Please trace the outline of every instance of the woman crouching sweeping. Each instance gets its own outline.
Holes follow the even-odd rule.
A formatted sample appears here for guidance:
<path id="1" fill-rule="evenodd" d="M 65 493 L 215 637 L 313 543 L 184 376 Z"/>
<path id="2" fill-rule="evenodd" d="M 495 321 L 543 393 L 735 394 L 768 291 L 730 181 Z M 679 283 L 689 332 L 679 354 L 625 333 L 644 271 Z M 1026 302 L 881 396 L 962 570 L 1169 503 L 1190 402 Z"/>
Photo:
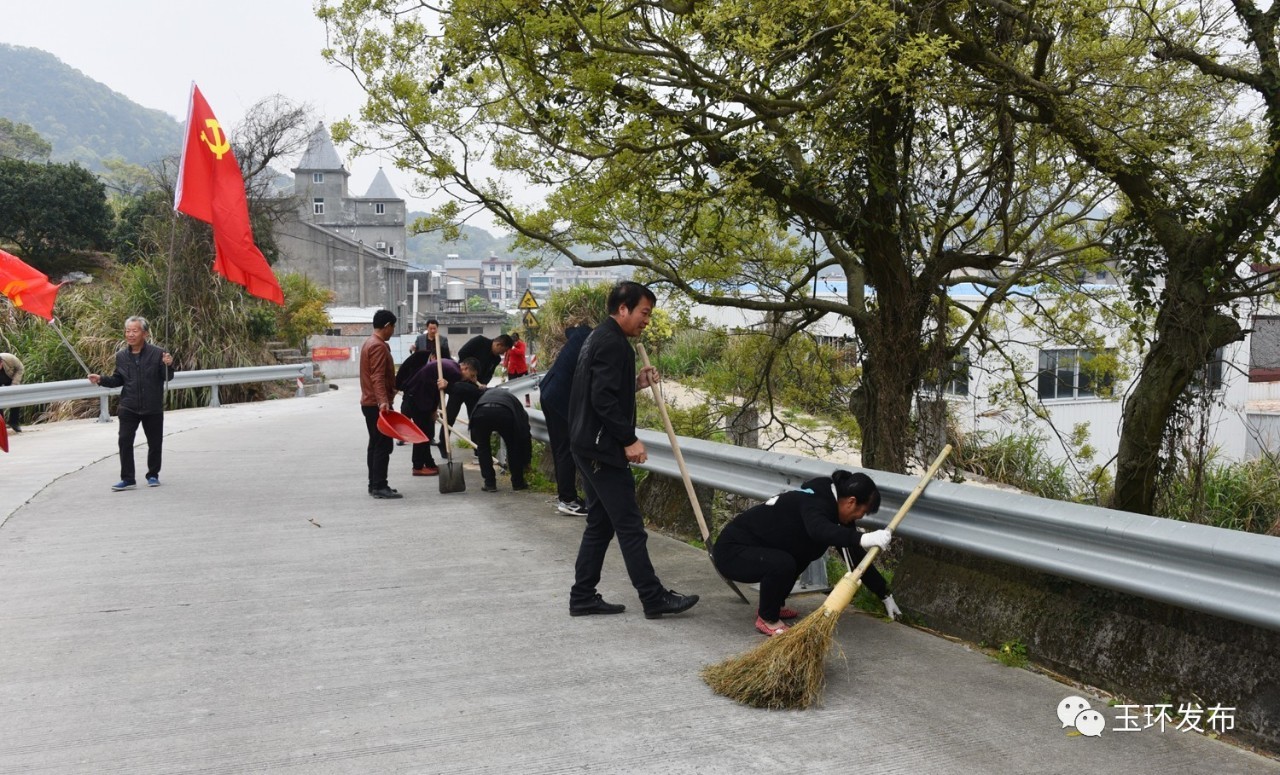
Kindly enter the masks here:
<path id="1" fill-rule="evenodd" d="M 782 620 L 796 618 L 798 614 L 783 605 L 803 570 L 830 547 L 847 548 L 855 566 L 865 555 L 865 550 L 876 547 L 884 551 L 893 536 L 888 529 L 864 533 L 855 527 L 857 520 L 878 510 L 881 498 L 877 486 L 868 475 L 840 469 L 828 477 L 819 477 L 805 482 L 799 490 L 785 492 L 740 513 L 724 527 L 714 545 L 713 557 L 716 567 L 726 578 L 745 583 L 759 582 L 760 590 L 756 630 L 773 637 L 789 628 Z M 883 577 L 872 565 L 862 578 L 864 585 L 881 598 L 891 619 L 901 615 Z"/>

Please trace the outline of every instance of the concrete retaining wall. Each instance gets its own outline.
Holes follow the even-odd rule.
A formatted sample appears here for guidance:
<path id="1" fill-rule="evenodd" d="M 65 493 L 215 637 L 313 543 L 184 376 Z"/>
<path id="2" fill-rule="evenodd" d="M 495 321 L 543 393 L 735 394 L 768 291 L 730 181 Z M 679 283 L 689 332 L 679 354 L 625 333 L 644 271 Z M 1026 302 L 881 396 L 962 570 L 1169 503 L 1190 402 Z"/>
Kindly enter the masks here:
<path id="1" fill-rule="evenodd" d="M 1235 731 L 1230 735 L 1271 752 L 1280 751 L 1280 635 L 1275 632 L 911 541 L 894 574 L 894 594 L 901 607 L 928 627 L 992 646 L 1018 640 L 1026 646 L 1029 659 L 1065 676 L 1125 698 L 1125 702 L 1139 705 L 1164 704 L 1235 707 Z"/>

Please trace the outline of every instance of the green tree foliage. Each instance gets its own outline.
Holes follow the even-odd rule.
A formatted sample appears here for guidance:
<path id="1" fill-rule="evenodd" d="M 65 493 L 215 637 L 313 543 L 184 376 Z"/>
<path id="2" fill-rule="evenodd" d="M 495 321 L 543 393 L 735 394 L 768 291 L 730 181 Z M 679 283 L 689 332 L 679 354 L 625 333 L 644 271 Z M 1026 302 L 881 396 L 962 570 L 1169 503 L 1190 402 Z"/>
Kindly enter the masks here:
<path id="1" fill-rule="evenodd" d="M 937 319 L 937 299 L 952 282 L 989 282 L 994 304 L 1021 276 L 1065 259 L 1097 237 L 1089 216 L 1098 195 L 1090 177 L 1065 172 L 1059 141 L 1016 124 L 945 60 L 951 42 L 929 33 L 927 15 L 897 3 L 732 0 L 718 3 L 577 2 L 509 3 L 455 0 L 432 15 L 389 4 L 348 1 L 321 6 L 333 46 L 326 56 L 353 72 L 370 95 L 356 126 L 339 124 L 334 135 L 365 148 L 391 148 L 399 163 L 436 180 L 458 198 L 435 213 L 439 224 L 463 220 L 474 208 L 485 208 L 525 244 L 541 244 L 584 266 L 633 265 L 639 278 L 661 282 L 695 301 L 765 312 L 780 347 L 828 314 L 846 318 L 858 333 L 862 388 L 849 403 L 861 426 L 863 459 L 869 466 L 903 471 L 913 445 L 908 433 L 912 398 L 930 353 L 953 354 L 961 345 Z M 819 278 L 837 278 L 848 288 L 840 298 L 811 292 Z M 989 305 L 963 310 L 976 316 L 960 338 L 974 336 Z M 545 204 L 528 205 L 524 189 L 545 192 Z M 477 170 L 495 168 L 506 177 L 479 178 Z"/>
<path id="2" fill-rule="evenodd" d="M 280 282 L 285 298 L 285 305 L 277 311 L 275 330 L 292 347 L 301 348 L 309 336 L 323 332 L 330 327 L 330 319 L 324 307 L 335 299 L 333 292 L 317 285 L 304 275 L 293 273 L 288 273 L 280 276 Z"/>
<path id="3" fill-rule="evenodd" d="M 0 159 L 13 159 L 29 162 L 48 162 L 52 150 L 51 144 L 27 124 L 16 123 L 6 118 L 0 118 Z"/>
<path id="4" fill-rule="evenodd" d="M 70 250 L 104 247 L 112 224 L 112 214 L 108 206 L 103 185 L 88 171 L 76 164 L 40 164 L 0 158 L 0 238 L 12 241 L 36 268 L 47 268 L 49 258 Z"/>
<path id="5" fill-rule="evenodd" d="M 1264 12 L 1251 1 L 1174 4 L 1142 0 L 1128 4 L 1064 1 L 1023 5 L 981 0 L 968 4 L 934 4 L 934 29 L 957 43 L 948 53 L 1012 106 L 1011 119 L 1048 129 L 1067 144 L 1081 164 L 1110 179 L 1121 196 L 1123 223 L 1115 241 L 1139 310 L 1150 320 L 1149 345 L 1136 383 L 1126 400 L 1117 464 L 1115 507 L 1151 514 L 1162 462 L 1161 452 L 1176 407 L 1187 395 L 1188 385 L 1217 349 L 1245 336 L 1232 311 L 1240 300 L 1273 292 L 1271 276 L 1249 272 L 1250 263 L 1274 253 L 1274 222 L 1280 197 L 1280 60 L 1276 47 L 1278 17 L 1275 6 Z"/>

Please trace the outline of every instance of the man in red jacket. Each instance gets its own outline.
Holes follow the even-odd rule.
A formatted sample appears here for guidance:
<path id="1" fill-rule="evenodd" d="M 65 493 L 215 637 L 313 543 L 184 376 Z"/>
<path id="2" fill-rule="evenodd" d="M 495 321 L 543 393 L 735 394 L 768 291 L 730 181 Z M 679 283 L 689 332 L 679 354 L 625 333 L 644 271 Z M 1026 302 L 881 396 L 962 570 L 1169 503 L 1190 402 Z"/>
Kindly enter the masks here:
<path id="1" fill-rule="evenodd" d="M 377 426 L 380 409 L 391 409 L 395 393 L 395 370 L 388 342 L 395 332 L 396 316 L 387 309 L 378 309 L 373 318 L 373 333 L 363 344 L 360 351 L 359 374 L 361 390 L 360 404 L 365 420 L 369 438 L 367 450 L 368 488 L 370 496 L 380 499 L 397 499 L 403 497 L 399 492 L 389 487 L 388 478 L 389 459 L 394 447 L 392 438 L 381 433 Z"/>

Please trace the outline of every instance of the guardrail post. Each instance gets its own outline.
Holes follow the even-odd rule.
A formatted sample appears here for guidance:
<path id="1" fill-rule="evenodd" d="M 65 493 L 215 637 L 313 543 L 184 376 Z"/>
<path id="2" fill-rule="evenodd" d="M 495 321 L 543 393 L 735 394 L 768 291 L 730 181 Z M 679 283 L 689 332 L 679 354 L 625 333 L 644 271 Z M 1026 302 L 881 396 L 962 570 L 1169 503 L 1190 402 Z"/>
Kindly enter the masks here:
<path id="1" fill-rule="evenodd" d="M 220 407 L 219 392 L 219 387 L 216 383 L 210 386 L 210 400 L 208 406 L 211 407 Z"/>
<path id="2" fill-rule="evenodd" d="M 111 417 L 109 411 L 109 395 L 104 395 L 100 397 L 100 412 L 97 422 L 111 422 Z"/>

